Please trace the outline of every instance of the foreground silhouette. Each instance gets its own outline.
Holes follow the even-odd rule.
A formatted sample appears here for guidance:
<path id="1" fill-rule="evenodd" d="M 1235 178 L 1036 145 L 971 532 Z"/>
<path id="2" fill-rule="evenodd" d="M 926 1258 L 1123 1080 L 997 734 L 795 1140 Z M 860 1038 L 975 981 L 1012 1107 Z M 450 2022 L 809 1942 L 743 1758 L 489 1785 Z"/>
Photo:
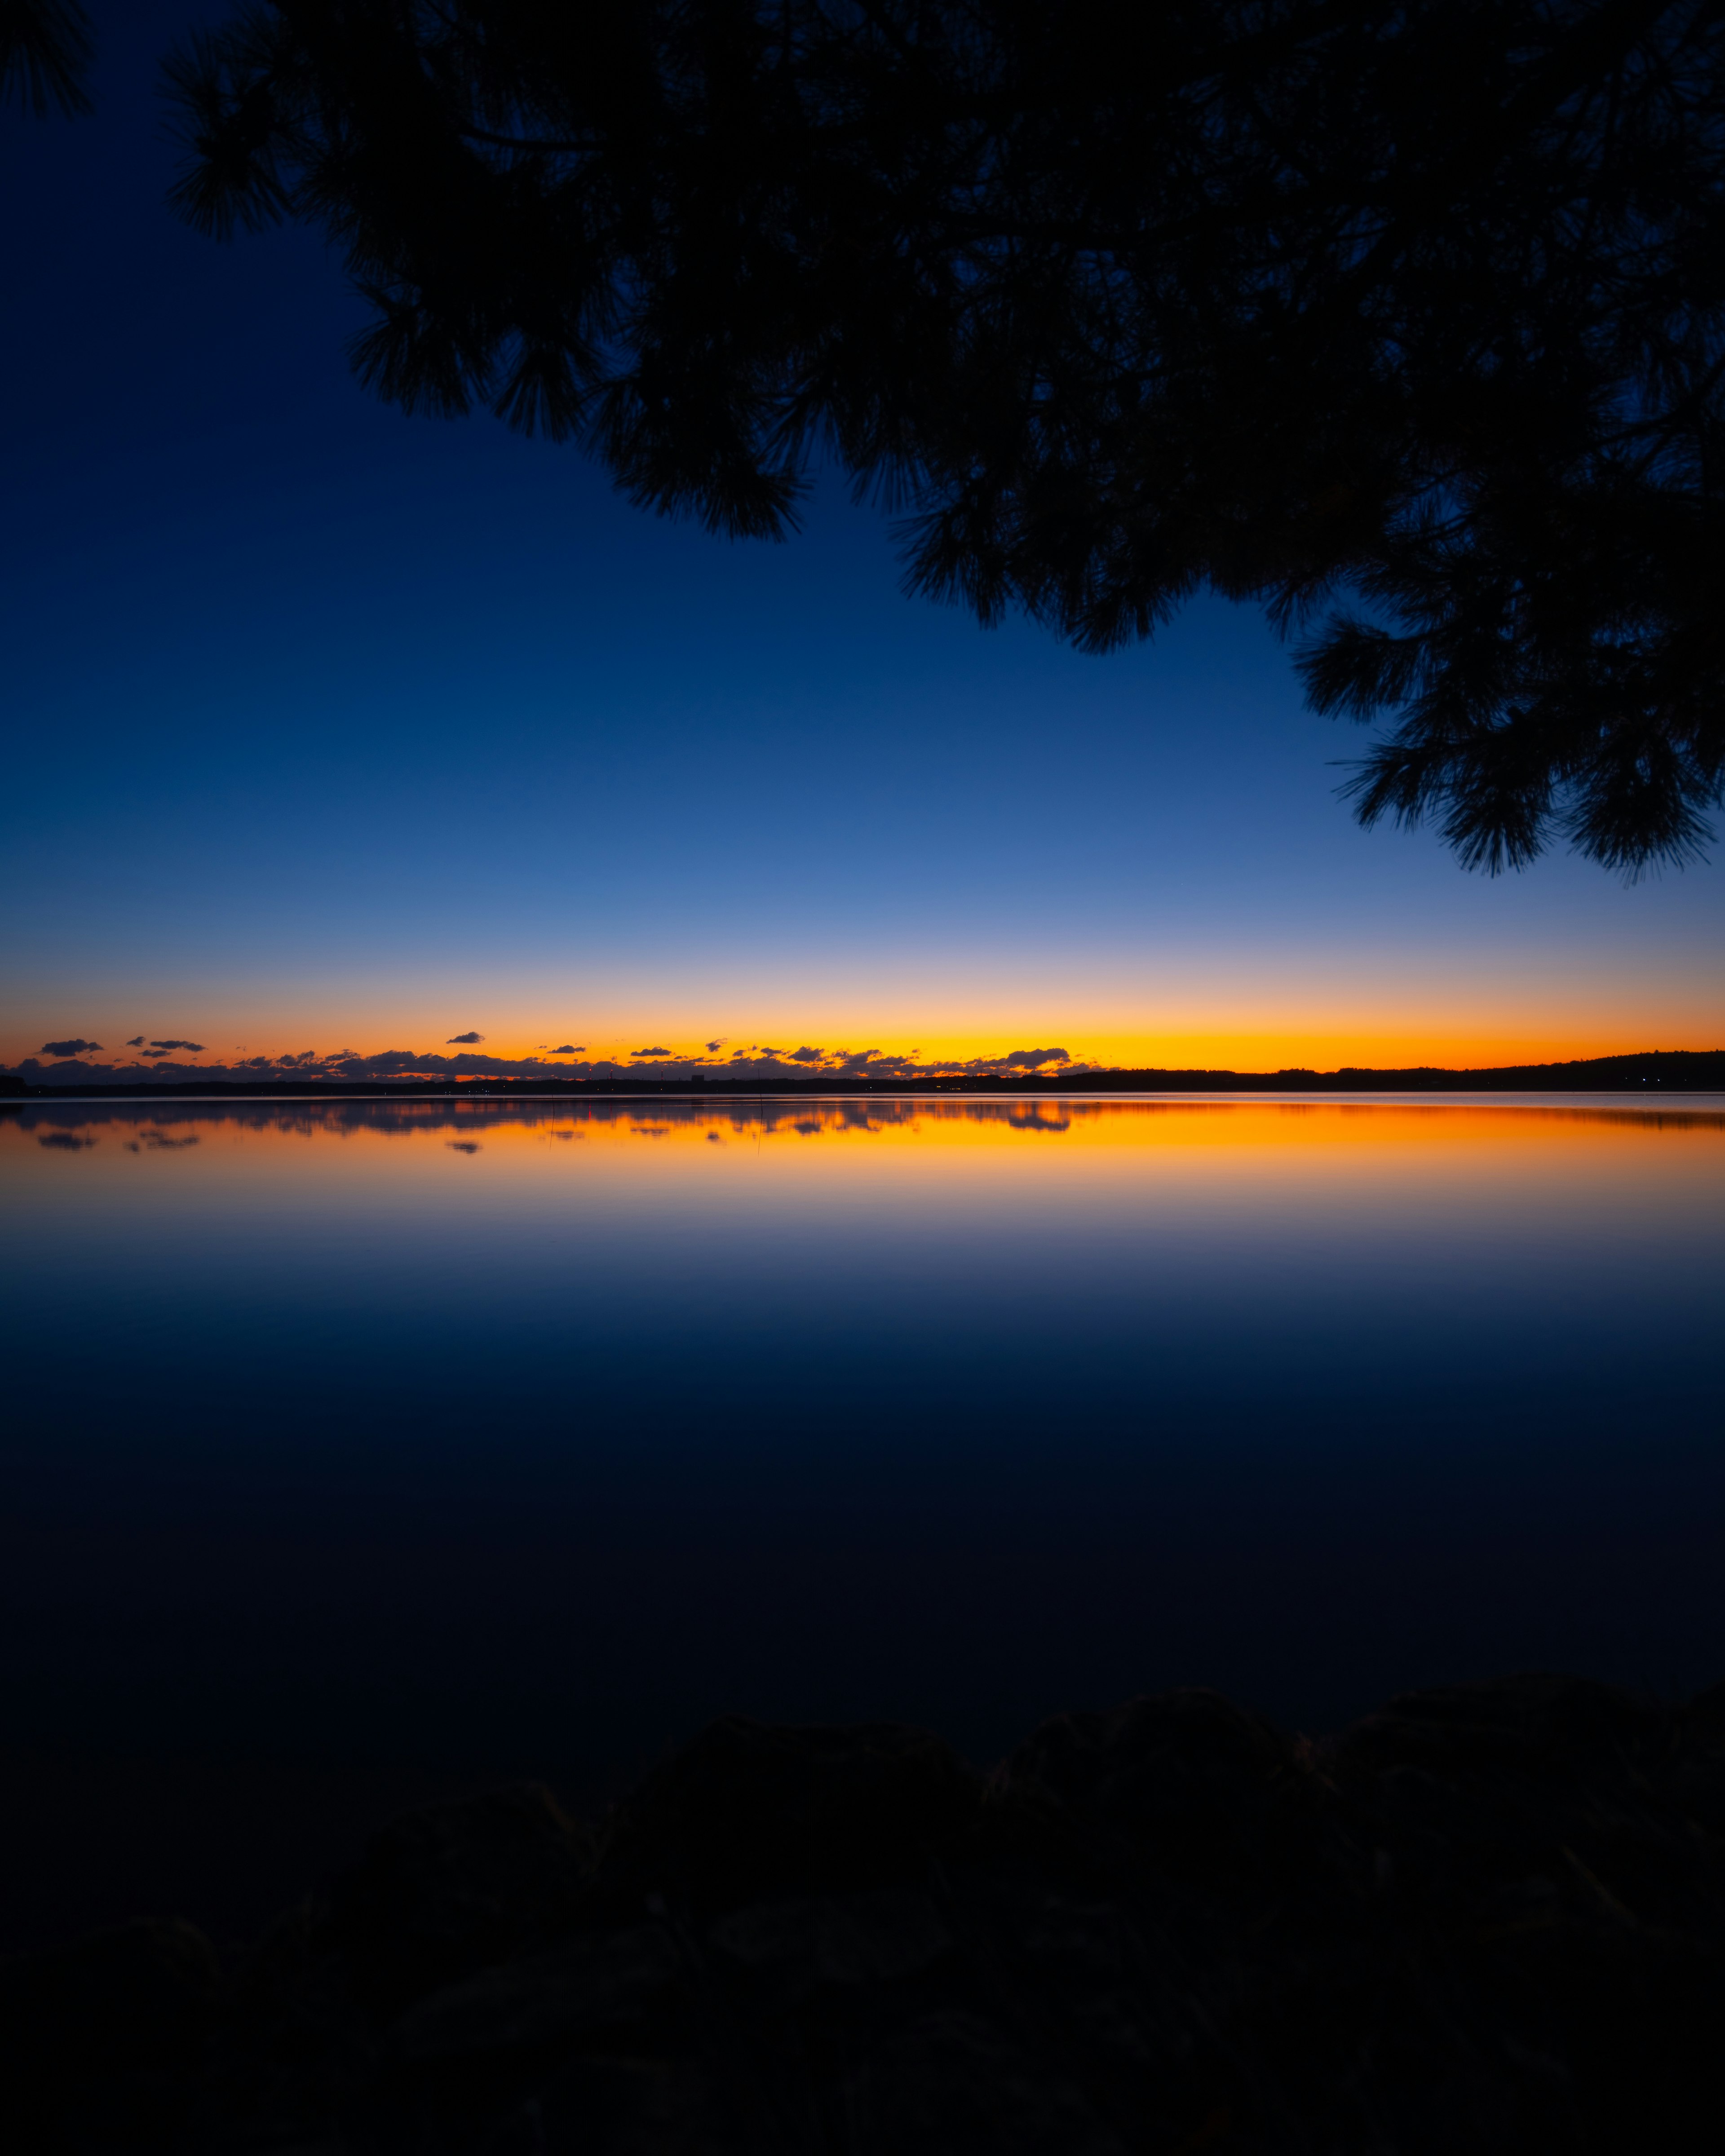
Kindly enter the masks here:
<path id="1" fill-rule="evenodd" d="M 1691 2147 L 1692 2123 L 1712 2115 L 1725 1989 L 1725 1686 L 1674 1707 L 1583 1680 L 1530 1676 L 1404 1697 L 1330 1741 L 1291 1739 L 1211 1692 L 1178 1691 L 1046 1724 L 986 1780 L 930 1735 L 893 1725 L 819 1730 L 723 1721 L 649 1776 L 595 1834 L 531 1787 L 408 1816 L 382 1834 L 328 1897 L 290 1912 L 225 1983 L 208 1943 L 183 1923 L 139 1924 L 13 1965 L 3 1983 L 10 2108 L 46 2145 L 75 2149 L 355 2149 L 675 2156 L 763 2150 L 889 2156 L 1115 2156 L 1174 2150 L 1553 2151 Z"/>
<path id="2" fill-rule="evenodd" d="M 737 534 L 782 534 L 818 456 L 907 511 L 910 583 L 993 619 L 1019 606 L 1091 650 L 1145 635 L 1203 585 L 1321 626 L 1300 662 L 1318 709 L 1400 722 L 1368 755 L 1353 788 L 1363 819 L 1432 817 L 1468 864 L 1522 865 L 1556 834 L 1619 870 L 1694 854 L 1725 768 L 1725 653 L 1717 626 L 1725 559 L 1724 15 L 1707 0 L 1205 0 L 1133 10 L 1032 0 L 684 0 L 585 11 L 541 1 L 271 0 L 182 52 L 171 70 L 191 160 L 177 197 L 184 214 L 217 234 L 288 216 L 322 228 L 374 309 L 356 355 L 363 377 L 408 409 L 491 409 L 517 427 L 587 441 L 634 500 Z"/>

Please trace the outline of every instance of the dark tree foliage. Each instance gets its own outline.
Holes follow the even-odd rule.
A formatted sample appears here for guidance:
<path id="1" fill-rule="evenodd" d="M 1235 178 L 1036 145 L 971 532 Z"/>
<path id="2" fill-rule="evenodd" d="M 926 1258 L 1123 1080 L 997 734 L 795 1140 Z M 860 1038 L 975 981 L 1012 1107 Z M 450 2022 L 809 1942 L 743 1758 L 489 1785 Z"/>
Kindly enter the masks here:
<path id="1" fill-rule="evenodd" d="M 0 106 L 15 101 L 40 116 L 54 107 L 69 116 L 92 110 L 83 81 L 91 55 L 87 15 L 75 0 L 0 0 Z"/>
<path id="2" fill-rule="evenodd" d="M 1433 818 L 1469 865 L 1523 865 L 1556 834 L 1621 870 L 1694 855 L 1725 773 L 1725 248 L 1722 0 L 1161 0 L 1134 8 L 1046 0 L 268 0 L 171 64 L 190 157 L 177 200 L 208 232 L 295 217 L 329 234 L 377 311 L 354 355 L 362 377 L 404 407 L 457 413 L 484 403 L 515 426 L 592 444 L 633 499 L 735 534 L 782 534 L 819 455 L 906 513 L 910 585 L 996 619 L 1016 606 L 1094 651 L 1146 635 L 1198 588 L 1257 600 L 1305 639 L 1298 663 L 1319 710 L 1395 720 L 1352 782 L 1363 819 Z"/>

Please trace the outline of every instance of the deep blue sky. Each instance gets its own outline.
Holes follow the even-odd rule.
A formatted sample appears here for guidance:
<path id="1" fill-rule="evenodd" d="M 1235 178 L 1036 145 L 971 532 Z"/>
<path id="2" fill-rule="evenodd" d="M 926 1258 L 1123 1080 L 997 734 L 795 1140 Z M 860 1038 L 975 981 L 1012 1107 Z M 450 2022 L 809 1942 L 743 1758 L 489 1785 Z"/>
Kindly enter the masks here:
<path id="1" fill-rule="evenodd" d="M 886 526 L 834 490 L 813 504 L 807 536 L 787 547 L 733 547 L 631 511 L 577 452 L 516 439 L 495 422 L 407 420 L 356 386 L 341 347 L 361 317 L 335 262 L 299 233 L 215 245 L 177 224 L 162 203 L 174 161 L 155 85 L 160 54 L 207 7 L 98 0 L 97 116 L 76 123 L 0 118 L 4 259 L 7 718 L 0 1061 L 61 1038 L 185 1037 L 230 1052 L 429 1048 L 474 1029 L 499 1053 L 698 1040 L 982 1052 L 1056 1040 L 1080 1056 L 1257 1064 L 1553 1054 L 1725 1044 L 1725 885 L 1717 865 L 1624 887 L 1574 860 L 1495 881 L 1461 873 L 1430 834 L 1361 834 L 1332 792 L 1361 737 L 1304 712 L 1286 655 L 1253 613 L 1199 604 L 1149 650 L 1082 660 L 1023 624 L 988 635 L 962 614 L 902 598 Z"/>

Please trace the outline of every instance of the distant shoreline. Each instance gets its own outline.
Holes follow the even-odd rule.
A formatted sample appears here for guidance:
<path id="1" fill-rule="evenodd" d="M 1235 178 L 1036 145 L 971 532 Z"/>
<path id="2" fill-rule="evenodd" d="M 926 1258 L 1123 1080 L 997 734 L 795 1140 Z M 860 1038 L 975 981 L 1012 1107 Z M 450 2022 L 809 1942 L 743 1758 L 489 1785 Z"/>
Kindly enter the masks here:
<path id="1" fill-rule="evenodd" d="M 336 1081 L 275 1079 L 28 1084 L 11 1076 L 0 1077 L 0 1100 L 198 1098 L 393 1099 L 472 1097 L 706 1099 L 830 1096 L 1065 1096 L 1080 1094 L 1261 1093 L 1348 1094 L 1396 1092 L 1620 1091 L 1707 1092 L 1725 1091 L 1725 1051 L 1664 1051 L 1549 1064 L 1460 1070 L 1425 1066 L 1400 1069 L 1345 1067 L 1331 1072 L 1288 1069 L 1266 1074 L 1211 1070 L 1123 1069 L 1030 1075 L 968 1075 L 908 1080 L 811 1076 L 808 1079 L 637 1078 L 558 1080 L 542 1076 Z"/>

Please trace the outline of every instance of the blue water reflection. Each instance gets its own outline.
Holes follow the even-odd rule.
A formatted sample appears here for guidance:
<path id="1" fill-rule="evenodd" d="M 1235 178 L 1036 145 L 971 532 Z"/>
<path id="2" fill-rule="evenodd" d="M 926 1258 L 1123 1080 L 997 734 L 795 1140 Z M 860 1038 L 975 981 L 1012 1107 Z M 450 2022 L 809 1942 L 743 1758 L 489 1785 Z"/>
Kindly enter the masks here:
<path id="1" fill-rule="evenodd" d="M 598 1779 L 624 1772 L 714 1712 L 921 1718 L 986 1756 L 1050 1711 L 1176 1682 L 1211 1682 L 1307 1727 L 1335 1722 L 1398 1686 L 1541 1663 L 1676 1690 L 1725 1676 L 1718 1306 L 1725 1274 L 1725 1106 L 1077 1101 L 29 1105 L 0 1121 L 10 1435 L 3 1450 L 6 1702 L 15 1742 L 228 1749 L 250 1756 L 444 1760 Z"/>

